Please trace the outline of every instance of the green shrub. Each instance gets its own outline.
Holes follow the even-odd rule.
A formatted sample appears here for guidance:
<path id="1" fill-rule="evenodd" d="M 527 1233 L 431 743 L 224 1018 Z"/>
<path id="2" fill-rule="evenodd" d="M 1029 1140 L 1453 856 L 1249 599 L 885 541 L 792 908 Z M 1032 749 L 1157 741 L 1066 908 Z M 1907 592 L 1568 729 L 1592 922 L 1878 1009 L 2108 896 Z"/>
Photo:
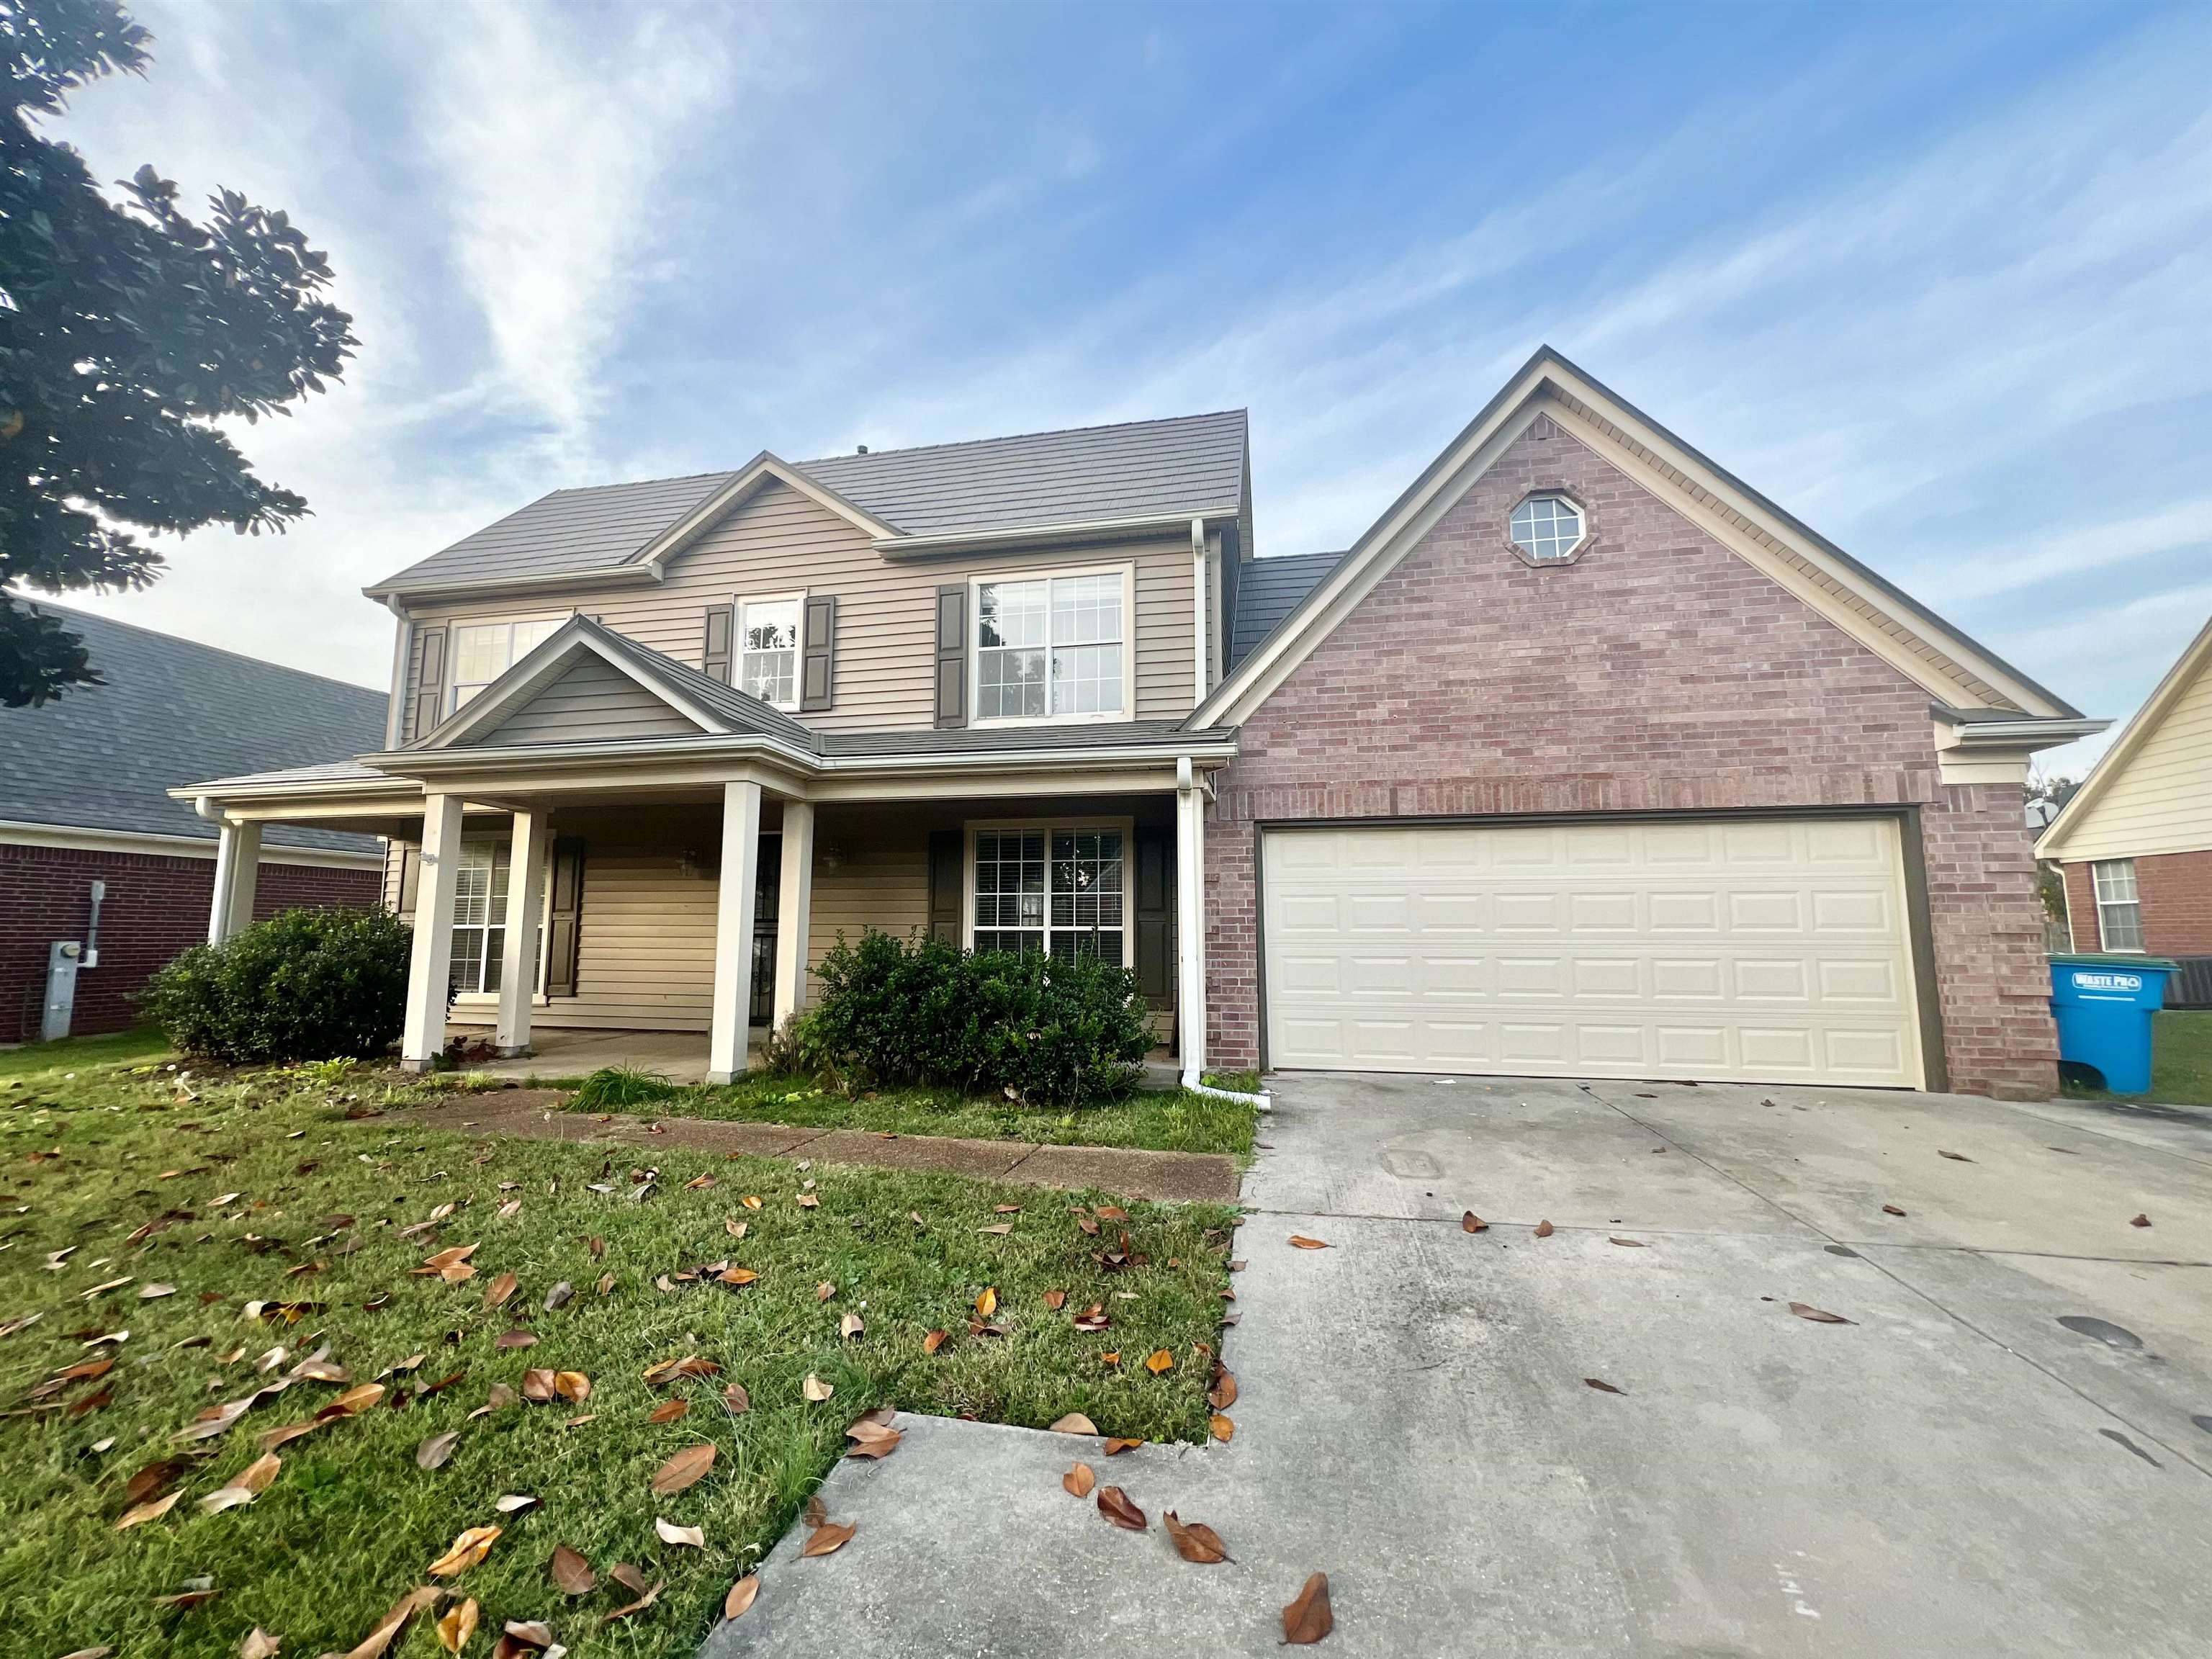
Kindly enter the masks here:
<path id="1" fill-rule="evenodd" d="M 245 929 L 220 946 L 194 946 L 155 975 L 139 1000 L 142 1011 L 184 1052 L 231 1063 L 318 1060 L 337 1056 L 376 1057 L 391 1047 L 402 1033 L 412 930 L 381 909 L 293 909 Z"/>
<path id="2" fill-rule="evenodd" d="M 605 1067 L 587 1077 L 579 1088 L 572 1104 L 575 1109 L 596 1112 L 616 1112 L 631 1106 L 672 1098 L 683 1092 L 681 1086 L 659 1074 L 629 1067 Z"/>
<path id="3" fill-rule="evenodd" d="M 1062 960 L 1002 952 L 969 953 L 932 938 L 907 943 L 872 930 L 854 946 L 841 937 L 817 970 L 822 993 L 791 1044 L 816 1069 L 833 1069 L 878 1085 L 923 1085 L 1006 1093 L 1022 1102 L 1071 1106 L 1126 1095 L 1135 1085 L 1152 1040 L 1146 1011 L 1133 975 L 1121 966 L 1086 957 Z"/>

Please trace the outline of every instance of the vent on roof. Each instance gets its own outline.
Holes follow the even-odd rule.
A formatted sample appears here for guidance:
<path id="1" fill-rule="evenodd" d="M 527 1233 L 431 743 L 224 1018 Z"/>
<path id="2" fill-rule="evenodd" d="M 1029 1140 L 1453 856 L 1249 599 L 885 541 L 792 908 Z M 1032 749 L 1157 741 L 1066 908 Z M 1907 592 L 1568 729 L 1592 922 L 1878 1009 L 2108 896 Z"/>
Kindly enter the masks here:
<path id="1" fill-rule="evenodd" d="M 864 444 L 857 446 L 855 453 L 865 456 L 869 453 L 868 447 Z"/>

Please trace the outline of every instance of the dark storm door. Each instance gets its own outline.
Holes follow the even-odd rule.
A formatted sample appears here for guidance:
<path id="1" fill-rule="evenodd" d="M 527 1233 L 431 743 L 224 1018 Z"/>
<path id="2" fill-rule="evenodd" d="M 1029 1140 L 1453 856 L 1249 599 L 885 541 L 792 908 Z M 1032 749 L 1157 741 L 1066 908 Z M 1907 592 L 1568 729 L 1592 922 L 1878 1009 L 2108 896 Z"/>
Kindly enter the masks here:
<path id="1" fill-rule="evenodd" d="M 777 915 L 780 900 L 781 835 L 763 835 L 759 838 L 749 1024 L 766 1027 L 771 1020 L 777 941 Z"/>

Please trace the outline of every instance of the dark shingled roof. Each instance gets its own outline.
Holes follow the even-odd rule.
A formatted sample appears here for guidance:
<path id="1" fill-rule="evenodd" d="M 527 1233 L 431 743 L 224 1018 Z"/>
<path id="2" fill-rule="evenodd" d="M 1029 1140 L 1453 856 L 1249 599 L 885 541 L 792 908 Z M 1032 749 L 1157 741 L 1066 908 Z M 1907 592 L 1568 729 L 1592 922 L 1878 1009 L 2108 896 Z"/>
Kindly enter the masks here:
<path id="1" fill-rule="evenodd" d="M 305 764 L 383 747 L 386 695 L 35 599 L 36 608 L 58 613 L 82 635 L 104 685 L 74 689 L 40 708 L 0 709 L 0 820 L 214 840 L 218 829 L 165 791 L 204 779 Z M 265 845 L 374 853 L 379 848 L 374 836 L 272 824 L 264 832 Z"/>
<path id="2" fill-rule="evenodd" d="M 929 537 L 1239 510 L 1241 505 L 1248 418 L 1242 410 L 796 462 L 795 469 L 908 536 Z M 669 479 L 557 490 L 380 582 L 373 592 L 611 569 L 622 567 L 739 475 L 720 471 Z"/>
<path id="3" fill-rule="evenodd" d="M 1249 560 L 1239 567 L 1236 611 L 1230 641 L 1229 668 L 1232 671 L 1291 613 L 1346 556 L 1340 551 Z"/>

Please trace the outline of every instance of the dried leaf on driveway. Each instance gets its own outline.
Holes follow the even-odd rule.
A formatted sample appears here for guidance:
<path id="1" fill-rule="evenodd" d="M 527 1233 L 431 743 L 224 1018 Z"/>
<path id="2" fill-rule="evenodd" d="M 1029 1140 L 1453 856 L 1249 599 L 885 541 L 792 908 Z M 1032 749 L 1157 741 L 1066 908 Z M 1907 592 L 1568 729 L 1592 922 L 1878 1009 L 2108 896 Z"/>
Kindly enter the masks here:
<path id="1" fill-rule="evenodd" d="M 1232 1419 L 1227 1416 L 1217 1412 L 1209 1418 L 1209 1431 L 1214 1439 L 1225 1443 L 1232 1438 L 1236 1426 Z"/>
<path id="2" fill-rule="evenodd" d="M 1885 1203 L 1881 1207 L 1883 1213 L 1895 1217 L 1905 1217 L 1908 1212 L 1894 1204 Z"/>
<path id="3" fill-rule="evenodd" d="M 1609 1236 L 1609 1241 L 1612 1244 L 1625 1248 L 1646 1248 L 1645 1243 L 1642 1241 L 1615 1236 Z"/>
<path id="4" fill-rule="evenodd" d="M 863 1417 L 847 1428 L 847 1436 L 853 1443 L 846 1455 L 854 1458 L 880 1459 L 896 1449 L 902 1439 L 902 1432 L 890 1426 L 893 1413 L 887 1407 Z"/>
<path id="5" fill-rule="evenodd" d="M 663 1464 L 652 1479 L 651 1489 L 659 1495 L 670 1495 L 686 1489 L 702 1479 L 714 1465 L 718 1451 L 713 1443 L 700 1443 L 680 1451 Z"/>
<path id="6" fill-rule="evenodd" d="M 2139 1213 L 2130 1219 L 2130 1225 L 2139 1228 L 2150 1228 L 2153 1224 L 2146 1213 Z"/>
<path id="7" fill-rule="evenodd" d="M 1296 1248 L 1310 1250 L 1316 1250 L 1332 1248 L 1327 1242 L 1299 1234 L 1293 1233 L 1289 1238 L 1290 1244 Z"/>
<path id="8" fill-rule="evenodd" d="M 1121 1488 L 1115 1485 L 1098 1488 L 1096 1503 L 1098 1512 L 1115 1526 L 1125 1529 L 1141 1532 L 1147 1529 L 1148 1522 L 1144 1511 L 1130 1500 Z"/>
<path id="9" fill-rule="evenodd" d="M 1553 1235 L 1554 1231 L 1553 1224 L 1547 1219 L 1541 1219 L 1532 1231 L 1534 1237 L 1547 1237 Z"/>
<path id="10" fill-rule="evenodd" d="M 597 1577 L 586 1559 L 565 1545 L 556 1545 L 549 1565 L 549 1574 L 554 1584 L 568 1595 L 579 1596 L 588 1594 L 597 1587 Z"/>
<path id="11" fill-rule="evenodd" d="M 800 1552 L 802 1558 L 814 1558 L 826 1556 L 842 1547 L 857 1532 L 857 1523 L 833 1523 L 825 1522 L 811 1531 Z"/>
<path id="12" fill-rule="evenodd" d="M 458 1431 L 447 1431 L 429 1437 L 421 1443 L 416 1453 L 416 1462 L 420 1468 L 427 1471 L 433 1471 L 441 1468 L 449 1460 L 458 1443 L 459 1434 Z"/>
<path id="13" fill-rule="evenodd" d="M 1316 1644 L 1333 1631 L 1333 1615 L 1329 1601 L 1328 1581 L 1325 1573 L 1316 1572 L 1310 1576 L 1298 1595 L 1283 1611 L 1284 1644 L 1303 1645 Z"/>
<path id="14" fill-rule="evenodd" d="M 1203 1523 L 1183 1523 L 1174 1510 L 1164 1514 L 1164 1524 L 1177 1553 L 1184 1560 L 1200 1565 L 1218 1564 L 1231 1559 L 1224 1546 L 1215 1531 Z"/>
<path id="15" fill-rule="evenodd" d="M 723 1612 L 724 1620 L 732 1620 L 739 1617 L 750 1607 L 757 1595 L 759 1589 L 759 1577 L 757 1572 L 746 1576 L 732 1585 L 725 1600 Z"/>
<path id="16" fill-rule="evenodd" d="M 1585 1386 L 1594 1390 L 1622 1396 L 1626 1392 L 1599 1378 L 1587 1377 L 1583 1379 Z"/>
<path id="17" fill-rule="evenodd" d="M 1140 1437 L 1110 1437 L 1106 1440 L 1103 1446 L 1103 1455 L 1111 1457 L 1137 1448 L 1146 1443 Z"/>
<path id="18" fill-rule="evenodd" d="M 1468 1233 L 1476 1233 L 1487 1229 L 1488 1223 L 1479 1217 L 1471 1209 L 1464 1212 L 1462 1222 L 1462 1231 Z"/>
<path id="19" fill-rule="evenodd" d="M 1948 1150 L 1938 1149 L 1940 1157 L 1948 1160 L 1972 1163 L 1975 1161 L 1970 1158 Z"/>
<path id="20" fill-rule="evenodd" d="M 654 1524 L 657 1534 L 665 1544 L 703 1548 L 705 1542 L 702 1529 L 696 1526 L 683 1526 L 673 1523 L 662 1517 L 656 1517 Z"/>
<path id="21" fill-rule="evenodd" d="M 1062 1484 L 1065 1490 L 1072 1495 L 1079 1498 L 1089 1496 L 1095 1486 L 1096 1474 L 1089 1465 L 1079 1462 L 1071 1467 L 1063 1477 Z"/>
<path id="22" fill-rule="evenodd" d="M 1791 1301 L 1789 1304 L 1790 1311 L 1800 1318 L 1814 1322 L 1848 1325 L 1855 1322 L 1844 1317 L 1801 1302 Z"/>
<path id="23" fill-rule="evenodd" d="M 1069 1413 L 1054 1421 L 1048 1427 L 1051 1431 L 1073 1434 L 1095 1436 L 1099 1432 L 1091 1420 L 1082 1413 Z"/>
<path id="24" fill-rule="evenodd" d="M 472 1596 L 449 1611 L 437 1621 L 436 1632 L 440 1644 L 450 1653 L 459 1654 L 476 1631 L 480 1617 L 480 1606 Z"/>

